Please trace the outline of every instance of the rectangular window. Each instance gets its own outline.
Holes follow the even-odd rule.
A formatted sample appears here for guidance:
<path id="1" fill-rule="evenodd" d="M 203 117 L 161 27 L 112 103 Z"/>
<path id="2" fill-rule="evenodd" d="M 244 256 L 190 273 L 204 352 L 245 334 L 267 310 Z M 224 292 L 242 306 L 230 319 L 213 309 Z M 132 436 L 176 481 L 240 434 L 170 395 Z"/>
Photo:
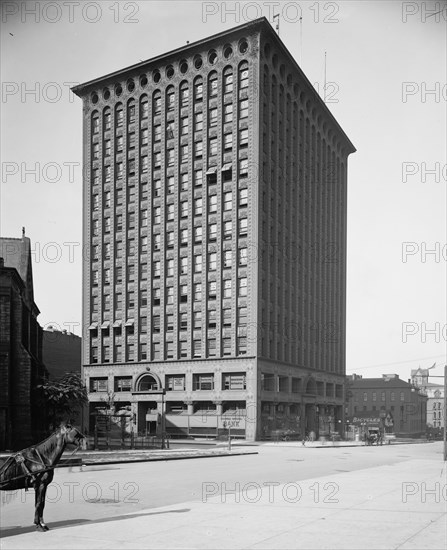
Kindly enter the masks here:
<path id="1" fill-rule="evenodd" d="M 159 288 L 153 288 L 152 293 L 153 306 L 158 306 L 160 305 L 161 297 L 161 289 Z"/>
<path id="2" fill-rule="evenodd" d="M 232 266 L 232 251 L 230 250 L 225 250 L 223 256 L 223 267 L 226 268 L 231 268 Z"/>
<path id="3" fill-rule="evenodd" d="M 223 88 L 224 94 L 229 94 L 233 92 L 233 76 L 232 72 L 226 72 L 223 77 Z"/>
<path id="4" fill-rule="evenodd" d="M 210 224 L 208 230 L 208 240 L 211 241 L 215 241 L 217 238 L 217 224 Z"/>
<path id="5" fill-rule="evenodd" d="M 209 139 L 208 150 L 208 154 L 209 156 L 213 156 L 217 155 L 217 138 L 215 137 Z"/>
<path id="6" fill-rule="evenodd" d="M 187 274 L 188 272 L 188 259 L 187 257 L 183 257 L 181 258 L 180 259 L 180 274 Z"/>
<path id="7" fill-rule="evenodd" d="M 225 134 L 224 135 L 224 150 L 226 151 L 230 151 L 232 150 L 233 142 L 233 134 L 231 133 L 227 133 Z"/>
<path id="8" fill-rule="evenodd" d="M 194 330 L 201 330 L 202 326 L 202 312 L 200 311 L 195 311 L 193 314 L 193 322 Z"/>
<path id="9" fill-rule="evenodd" d="M 194 155 L 195 159 L 199 159 L 202 158 L 203 154 L 203 143 L 202 141 L 198 141 L 194 143 Z"/>
<path id="10" fill-rule="evenodd" d="M 166 290 L 166 304 L 168 305 L 172 305 L 174 302 L 174 288 L 172 287 L 167 287 Z"/>
<path id="11" fill-rule="evenodd" d="M 202 213 L 202 204 L 203 202 L 201 197 L 197 198 L 196 198 L 194 202 L 194 214 L 195 216 L 203 214 Z"/>
<path id="12" fill-rule="evenodd" d="M 209 98 L 216 97 L 218 92 L 218 85 L 217 76 L 215 73 L 210 79 L 208 83 L 208 96 Z"/>
<path id="13" fill-rule="evenodd" d="M 193 374 L 193 390 L 214 390 L 214 374 Z"/>
<path id="14" fill-rule="evenodd" d="M 222 341 L 222 348 L 223 356 L 226 356 L 231 355 L 231 338 L 223 338 Z"/>
<path id="15" fill-rule="evenodd" d="M 194 271 L 195 273 L 199 273 L 202 272 L 202 255 L 197 255 L 195 256 L 194 257 Z"/>
<path id="16" fill-rule="evenodd" d="M 225 221 L 223 225 L 223 235 L 224 239 L 231 239 L 232 235 L 232 221 Z"/>
<path id="17" fill-rule="evenodd" d="M 130 376 L 115 376 L 115 378 L 114 391 L 118 392 L 123 391 L 131 391 L 132 387 L 132 377 Z"/>
<path id="18" fill-rule="evenodd" d="M 247 278 L 240 278 L 239 281 L 239 297 L 246 297 L 247 295 Z"/>
<path id="19" fill-rule="evenodd" d="M 224 123 L 229 123 L 233 121 L 233 104 L 232 103 L 224 105 Z"/>
<path id="20" fill-rule="evenodd" d="M 188 216 L 188 202 L 186 201 L 182 201 L 180 204 L 180 214 L 181 218 L 187 218 Z"/>
<path id="21" fill-rule="evenodd" d="M 187 191 L 188 189 L 189 180 L 189 176 L 187 172 L 180 174 L 180 190 L 183 191 Z"/>
<path id="22" fill-rule="evenodd" d="M 166 107 L 168 111 L 171 110 L 173 110 L 175 105 L 175 94 L 173 90 L 169 90 L 166 97 Z"/>
<path id="23" fill-rule="evenodd" d="M 180 303 L 187 303 L 188 301 L 188 285 L 186 284 L 182 284 L 184 285 L 180 285 Z"/>
<path id="24" fill-rule="evenodd" d="M 248 103 L 248 99 L 244 99 L 239 102 L 239 119 L 243 119 L 248 117 L 248 108 L 249 104 Z"/>
<path id="25" fill-rule="evenodd" d="M 161 353 L 160 342 L 153 342 L 152 345 L 152 358 L 155 360 L 159 360 L 161 357 Z"/>
<path id="26" fill-rule="evenodd" d="M 248 159 L 240 159 L 239 162 L 239 178 L 249 177 L 248 176 Z"/>
<path id="27" fill-rule="evenodd" d="M 174 176 L 170 176 L 166 178 L 166 194 L 169 195 L 173 195 L 175 190 L 175 181 Z"/>
<path id="28" fill-rule="evenodd" d="M 189 131 L 189 118 L 187 117 L 182 117 L 180 123 L 181 121 L 181 135 L 187 135 Z"/>
<path id="29" fill-rule="evenodd" d="M 168 259 L 166 263 L 166 276 L 173 276 L 174 274 L 174 260 L 172 259 Z"/>
<path id="30" fill-rule="evenodd" d="M 247 129 L 243 129 L 239 130 L 239 148 L 244 148 L 248 146 L 248 127 Z"/>
<path id="31" fill-rule="evenodd" d="M 231 279 L 225 279 L 223 282 L 223 298 L 231 298 L 232 292 L 232 283 Z"/>
<path id="32" fill-rule="evenodd" d="M 248 249 L 246 248 L 240 248 L 239 251 L 239 266 L 246 266 L 248 261 L 248 255 L 247 257 L 248 251 Z"/>
<path id="33" fill-rule="evenodd" d="M 161 126 L 160 124 L 153 126 L 153 140 L 154 142 L 158 142 L 161 141 Z"/>
<path id="34" fill-rule="evenodd" d="M 217 268 L 217 254 L 215 253 L 209 253 L 208 258 L 208 270 L 211 271 L 215 271 Z"/>
<path id="35" fill-rule="evenodd" d="M 174 138 L 175 124 L 173 121 L 170 121 L 166 123 L 166 138 L 167 140 L 172 139 Z"/>
<path id="36" fill-rule="evenodd" d="M 194 83 L 194 100 L 197 102 L 199 102 L 203 100 L 203 84 L 201 81 Z"/>
<path id="37" fill-rule="evenodd" d="M 212 127 L 217 126 L 218 114 L 218 112 L 217 108 L 213 108 L 209 110 L 209 127 Z"/>
<path id="38" fill-rule="evenodd" d="M 185 389 L 185 375 L 166 375 L 166 389 L 169 391 L 184 391 Z"/>
<path id="39" fill-rule="evenodd" d="M 227 373 L 229 374 L 224 373 L 223 375 L 222 386 L 224 390 L 246 390 L 246 373 Z"/>
<path id="40" fill-rule="evenodd" d="M 99 143 L 93 143 L 92 150 L 92 154 L 93 160 L 98 160 L 99 158 Z"/>
<path id="41" fill-rule="evenodd" d="M 189 152 L 189 148 L 187 144 L 180 146 L 180 163 L 186 163 L 188 160 Z"/>
<path id="42" fill-rule="evenodd" d="M 217 195 L 211 195 L 208 200 L 208 213 L 212 213 L 217 212 Z"/>
<path id="43" fill-rule="evenodd" d="M 202 241 L 202 235 L 203 231 L 201 226 L 198 226 L 194 228 L 194 239 L 195 243 L 201 243 Z"/>
<path id="44" fill-rule="evenodd" d="M 154 180 L 153 185 L 153 197 L 155 198 L 161 196 L 161 180 L 157 179 L 158 180 Z"/>
<path id="45" fill-rule="evenodd" d="M 243 237 L 247 236 L 248 230 L 248 219 L 246 218 L 241 218 L 239 221 L 239 237 Z"/>
<path id="46" fill-rule="evenodd" d="M 142 129 L 140 135 L 140 142 L 142 147 L 148 145 L 148 129 Z"/>
<path id="47" fill-rule="evenodd" d="M 183 109 L 183 107 L 187 107 L 189 103 L 189 89 L 186 85 L 182 85 L 181 89 L 180 90 L 180 105 Z"/>
<path id="48" fill-rule="evenodd" d="M 239 337 L 237 338 L 238 348 L 238 353 L 239 355 L 243 355 L 247 354 L 247 338 L 245 337 Z"/>
<path id="49" fill-rule="evenodd" d="M 203 128 L 203 113 L 201 112 L 197 112 L 199 113 L 195 113 L 194 120 L 194 128 L 196 132 L 199 131 L 201 131 Z"/>
<path id="50" fill-rule="evenodd" d="M 217 294 L 217 282 L 215 281 L 210 281 L 208 285 L 208 299 L 211 300 L 216 300 Z"/>
<path id="51" fill-rule="evenodd" d="M 181 331 L 186 331 L 188 327 L 188 316 L 187 312 L 180 312 L 179 317 L 179 327 Z"/>
<path id="52" fill-rule="evenodd" d="M 107 392 L 108 390 L 108 378 L 106 377 L 91 377 L 90 380 L 90 392 Z"/>
<path id="53" fill-rule="evenodd" d="M 203 171 L 201 170 L 196 170 L 194 174 L 194 183 L 195 187 L 199 187 L 202 186 L 203 180 Z"/>
<path id="54" fill-rule="evenodd" d="M 196 302 L 200 302 L 202 299 L 202 284 L 200 283 L 195 283 L 194 286 L 194 298 Z M 201 312 L 195 312 L 195 314 L 197 313 L 201 314 Z"/>
<path id="55" fill-rule="evenodd" d="M 168 204 L 166 208 L 166 220 L 168 221 L 172 221 L 174 220 L 175 210 L 175 205 L 173 204 Z"/>
<path id="56" fill-rule="evenodd" d="M 216 356 L 216 340 L 214 339 L 208 339 L 207 342 L 207 353 L 209 357 L 213 357 Z"/>
<path id="57" fill-rule="evenodd" d="M 168 231 L 166 235 L 166 244 L 167 248 L 173 248 L 174 246 L 175 241 L 174 236 L 174 231 Z"/>
<path id="58" fill-rule="evenodd" d="M 166 319 L 165 317 L 166 323 L 166 332 L 173 332 L 174 328 L 174 315 L 172 314 L 166 314 Z"/>
<path id="59" fill-rule="evenodd" d="M 227 192 L 223 194 L 223 209 L 224 211 L 228 211 L 232 209 L 232 192 Z"/>
<path id="60" fill-rule="evenodd" d="M 201 340 L 194 340 L 193 343 L 193 357 L 201 357 L 201 350 L 202 346 L 201 344 Z"/>

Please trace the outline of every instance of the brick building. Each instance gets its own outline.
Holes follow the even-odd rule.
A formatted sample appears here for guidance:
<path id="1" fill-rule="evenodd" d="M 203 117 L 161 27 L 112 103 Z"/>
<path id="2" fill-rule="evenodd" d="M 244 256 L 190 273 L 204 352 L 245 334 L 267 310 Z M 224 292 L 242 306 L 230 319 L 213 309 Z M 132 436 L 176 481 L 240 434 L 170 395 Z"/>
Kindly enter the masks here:
<path id="1" fill-rule="evenodd" d="M 445 426 L 444 416 L 445 406 L 444 384 L 437 384 L 429 381 L 430 369 L 425 369 L 419 368 L 411 371 L 411 377 L 412 383 L 420 389 L 421 393 L 424 393 L 427 397 L 427 427 L 436 430 L 443 430 Z"/>
<path id="2" fill-rule="evenodd" d="M 35 386 L 46 378 L 47 373 L 42 360 L 42 329 L 37 320 L 39 310 L 34 302 L 30 239 L 23 234 L 22 239 L 10 238 L 0 238 L 0 373 L 1 380 L 0 389 L 0 449 L 19 449 L 39 440 L 44 433 L 45 420 L 43 408 L 36 403 Z"/>
<path id="3" fill-rule="evenodd" d="M 84 179 L 84 241 L 91 249 L 91 261 L 83 266 L 83 370 L 89 390 L 91 414 L 109 390 L 115 392 L 117 405 L 134 411 L 138 432 L 153 432 L 166 404 L 166 430 L 172 434 L 215 435 L 232 420 L 232 433 L 254 441 L 279 428 L 322 432 L 341 428 L 344 413 L 347 160 L 354 147 L 266 19 L 262 18 L 72 88 L 83 101 L 83 156 L 88 167 Z M 165 389 L 166 397 L 153 393 Z"/>
<path id="4" fill-rule="evenodd" d="M 348 376 L 349 384 L 349 389 L 352 395 L 348 401 L 347 410 L 347 421 L 351 424 L 361 424 L 364 419 L 370 420 L 377 419 L 386 431 L 395 433 L 399 436 L 407 437 L 425 434 L 427 417 L 426 408 L 427 397 L 414 385 L 410 381 L 406 382 L 400 379 L 397 374 L 385 374 L 380 378 L 363 378 L 356 374 Z"/>
<path id="5" fill-rule="evenodd" d="M 43 333 L 43 361 L 49 373 L 50 378 L 54 380 L 59 379 L 69 372 L 81 374 L 81 338 L 74 334 L 65 330 L 57 330 L 52 326 L 48 326 Z"/>

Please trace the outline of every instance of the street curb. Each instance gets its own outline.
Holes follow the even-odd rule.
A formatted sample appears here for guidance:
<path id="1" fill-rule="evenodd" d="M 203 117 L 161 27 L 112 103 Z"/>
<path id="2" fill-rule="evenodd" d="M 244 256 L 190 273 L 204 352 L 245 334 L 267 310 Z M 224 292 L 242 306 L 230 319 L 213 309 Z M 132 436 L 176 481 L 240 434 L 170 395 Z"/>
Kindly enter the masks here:
<path id="1" fill-rule="evenodd" d="M 215 458 L 233 456 L 238 456 L 260 454 L 256 451 L 251 451 L 249 452 L 237 452 L 213 454 L 208 454 L 189 456 L 174 456 L 152 457 L 133 459 L 104 460 L 92 461 L 84 461 L 81 457 L 80 462 L 68 464 L 59 463 L 56 468 L 66 468 L 84 466 L 95 466 L 109 464 L 135 463 L 177 460 L 209 458 Z"/>

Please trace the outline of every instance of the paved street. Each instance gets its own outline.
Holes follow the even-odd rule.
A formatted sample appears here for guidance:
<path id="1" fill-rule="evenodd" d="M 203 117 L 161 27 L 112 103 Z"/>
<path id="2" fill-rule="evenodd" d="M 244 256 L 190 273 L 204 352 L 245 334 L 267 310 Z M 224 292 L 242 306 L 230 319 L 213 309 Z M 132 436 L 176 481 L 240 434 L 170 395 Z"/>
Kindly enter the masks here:
<path id="1" fill-rule="evenodd" d="M 3 493 L 1 512 L 2 548 L 70 548 L 209 548 L 444 548 L 447 540 L 445 530 L 446 508 L 446 473 L 442 455 L 442 443 L 395 445 L 376 447 L 342 447 L 310 448 L 294 443 L 266 444 L 255 447 L 259 454 L 201 459 L 94 466 L 56 470 L 55 480 L 49 490 L 44 517 L 52 530 L 47 534 L 35 533 L 33 525 L 33 491 L 18 493 L 6 504 L 7 493 Z"/>

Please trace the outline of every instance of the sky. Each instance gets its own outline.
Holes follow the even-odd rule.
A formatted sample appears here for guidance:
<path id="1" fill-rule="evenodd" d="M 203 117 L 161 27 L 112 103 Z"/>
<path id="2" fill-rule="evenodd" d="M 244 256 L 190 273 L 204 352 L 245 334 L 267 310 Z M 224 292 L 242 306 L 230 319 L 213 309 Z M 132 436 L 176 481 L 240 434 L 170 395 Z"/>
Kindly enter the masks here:
<path id="1" fill-rule="evenodd" d="M 71 93 L 69 87 L 123 68 L 265 15 L 272 22 L 273 13 L 279 14 L 279 36 L 322 97 L 326 72 L 326 104 L 358 150 L 348 160 L 347 371 L 371 378 L 394 372 L 407 381 L 412 369 L 432 367 L 432 376 L 443 376 L 447 336 L 446 313 L 446 179 L 446 117 L 447 91 L 446 64 L 447 2 L 352 1 L 322 2 L 202 2 L 193 1 L 83 2 L 2 2 L 1 7 L 1 151 L 0 236 L 20 238 L 23 226 L 32 243 L 35 301 L 40 310 L 39 323 L 81 334 L 82 243 L 82 101 Z"/>

